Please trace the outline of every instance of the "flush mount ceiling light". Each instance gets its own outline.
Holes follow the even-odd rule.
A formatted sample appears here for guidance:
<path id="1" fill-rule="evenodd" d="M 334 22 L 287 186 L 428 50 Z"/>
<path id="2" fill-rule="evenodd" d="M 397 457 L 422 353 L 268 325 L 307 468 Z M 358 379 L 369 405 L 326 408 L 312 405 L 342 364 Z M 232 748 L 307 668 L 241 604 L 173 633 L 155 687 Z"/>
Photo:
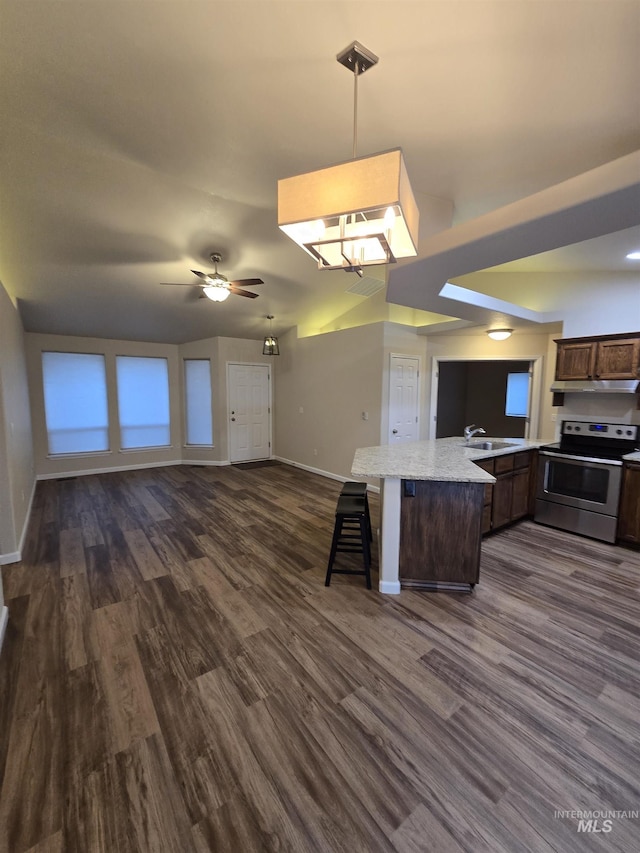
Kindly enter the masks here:
<path id="1" fill-rule="evenodd" d="M 630 260 L 640 260 L 640 251 L 632 251 L 626 255 L 626 258 Z"/>
<path id="2" fill-rule="evenodd" d="M 267 315 L 267 319 L 269 320 L 269 334 L 264 338 L 263 347 L 263 355 L 274 356 L 280 354 L 279 351 L 278 339 L 272 333 L 271 326 L 271 322 L 274 318 L 273 315 Z"/>
<path id="3" fill-rule="evenodd" d="M 364 266 L 395 263 L 396 259 L 417 256 L 419 213 L 408 178 L 401 149 L 395 149 L 366 157 L 357 158 L 357 91 L 358 77 L 378 62 L 378 58 L 358 42 L 354 42 L 337 56 L 337 61 L 354 73 L 354 108 L 353 159 L 312 172 L 278 180 L 278 226 L 316 260 L 320 270 L 340 269 L 361 274 Z"/>
<path id="4" fill-rule="evenodd" d="M 487 330 L 487 335 L 494 340 L 500 341 L 505 340 L 509 338 L 513 332 L 513 329 L 503 328 L 497 329 Z"/>

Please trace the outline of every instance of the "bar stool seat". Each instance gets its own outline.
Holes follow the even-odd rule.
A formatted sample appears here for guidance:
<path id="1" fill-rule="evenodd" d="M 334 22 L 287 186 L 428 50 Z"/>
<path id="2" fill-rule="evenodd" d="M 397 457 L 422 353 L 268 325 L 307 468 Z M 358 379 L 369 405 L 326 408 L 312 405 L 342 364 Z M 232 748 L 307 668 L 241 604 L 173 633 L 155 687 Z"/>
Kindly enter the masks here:
<path id="1" fill-rule="evenodd" d="M 371 589 L 370 566 L 371 562 L 370 543 L 370 524 L 368 523 L 365 499 L 361 497 L 348 495 L 341 495 L 338 499 L 336 509 L 334 531 L 325 581 L 325 586 L 329 586 L 332 574 L 365 575 L 367 589 Z M 333 567 L 337 553 L 362 553 L 364 568 L 360 570 L 356 569 L 337 569 Z"/>
<path id="2" fill-rule="evenodd" d="M 342 486 L 341 495 L 359 497 L 363 499 L 365 503 L 365 507 L 369 541 L 373 541 L 371 520 L 367 492 L 367 482 L 346 481 Z"/>

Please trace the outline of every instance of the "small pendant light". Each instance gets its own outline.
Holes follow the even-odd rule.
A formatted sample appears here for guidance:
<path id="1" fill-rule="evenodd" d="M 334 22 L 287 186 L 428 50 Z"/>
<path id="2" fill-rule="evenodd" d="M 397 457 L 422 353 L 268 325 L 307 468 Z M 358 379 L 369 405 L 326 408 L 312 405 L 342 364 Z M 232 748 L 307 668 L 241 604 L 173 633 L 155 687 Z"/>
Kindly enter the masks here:
<path id="1" fill-rule="evenodd" d="M 267 320 L 268 318 L 270 327 L 269 334 L 264 338 L 263 349 L 263 355 L 270 355 L 268 356 L 280 355 L 279 350 L 278 339 L 272 333 L 271 326 L 271 322 L 274 318 L 273 315 L 267 315 Z"/>

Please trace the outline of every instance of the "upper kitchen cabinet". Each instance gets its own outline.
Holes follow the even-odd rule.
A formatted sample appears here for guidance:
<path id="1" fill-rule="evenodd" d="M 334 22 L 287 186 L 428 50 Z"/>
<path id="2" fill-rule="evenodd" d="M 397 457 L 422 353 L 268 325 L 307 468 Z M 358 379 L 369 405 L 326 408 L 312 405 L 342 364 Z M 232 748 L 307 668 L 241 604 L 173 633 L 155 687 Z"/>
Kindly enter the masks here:
<path id="1" fill-rule="evenodd" d="M 619 380 L 640 378 L 640 332 L 596 337 L 563 339 L 557 340 L 556 380 Z"/>

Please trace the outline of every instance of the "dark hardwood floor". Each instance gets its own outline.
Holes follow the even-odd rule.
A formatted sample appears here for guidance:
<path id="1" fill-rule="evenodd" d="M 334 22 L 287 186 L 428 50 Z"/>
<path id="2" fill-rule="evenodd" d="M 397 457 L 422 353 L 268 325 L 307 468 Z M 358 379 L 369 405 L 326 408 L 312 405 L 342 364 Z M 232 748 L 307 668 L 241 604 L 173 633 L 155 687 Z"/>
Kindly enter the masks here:
<path id="1" fill-rule="evenodd" d="M 339 484 L 283 465 L 255 469 L 179 467 L 39 482 L 23 563 L 2 567 L 10 623 L 0 662 L 0 850 L 59 853 L 308 851 L 478 853 L 639 851 L 640 817 L 626 815 L 589 825 L 556 813 L 580 810 L 630 812 L 640 808 L 640 554 L 524 522 L 484 541 L 480 581 L 473 595 L 403 591 L 399 597 L 379 595 L 374 561 L 374 590 L 367 593 L 362 576 L 334 576 L 330 589 L 323 586 Z M 376 523 L 379 502 L 370 501 Z"/>

